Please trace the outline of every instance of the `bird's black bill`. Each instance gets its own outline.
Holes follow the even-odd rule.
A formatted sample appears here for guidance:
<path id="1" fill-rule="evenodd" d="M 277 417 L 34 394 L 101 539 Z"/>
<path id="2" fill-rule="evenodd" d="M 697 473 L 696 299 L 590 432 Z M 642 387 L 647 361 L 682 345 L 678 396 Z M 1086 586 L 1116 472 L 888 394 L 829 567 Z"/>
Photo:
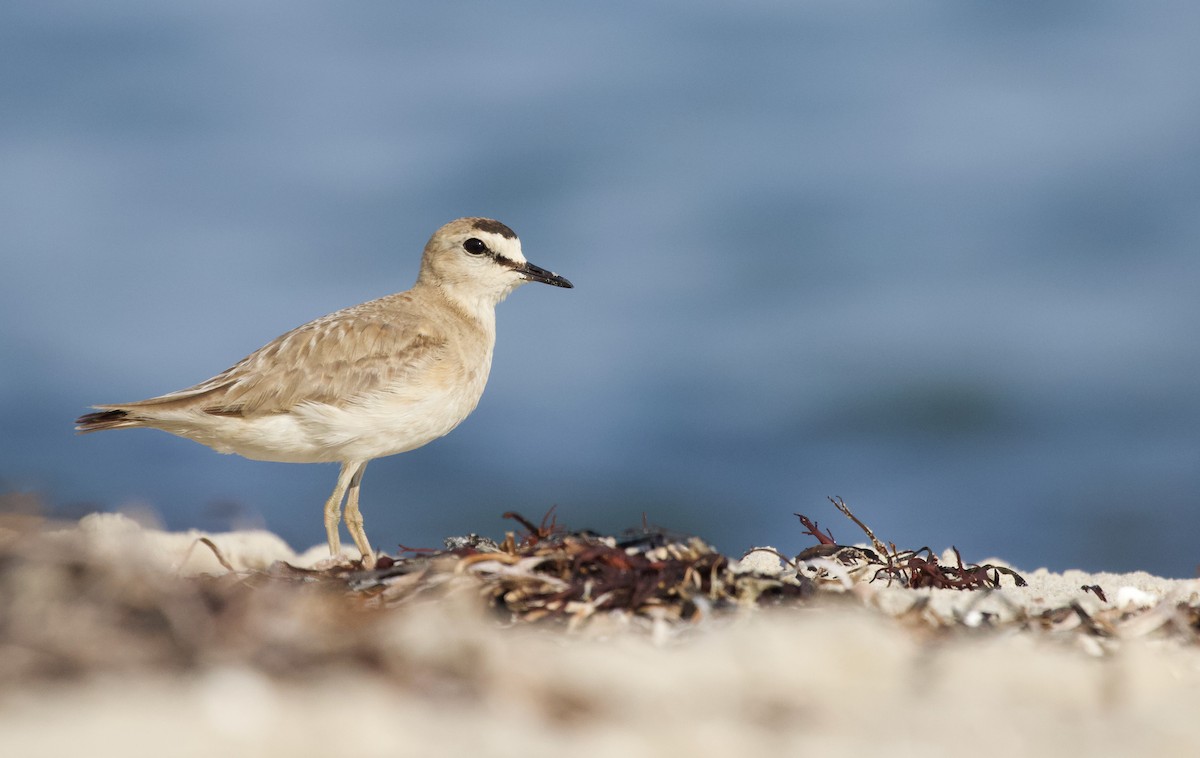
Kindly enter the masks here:
<path id="1" fill-rule="evenodd" d="M 540 282 L 564 288 L 573 288 L 573 284 L 567 279 L 533 264 L 527 262 L 520 267 L 520 270 L 527 280 Z"/>

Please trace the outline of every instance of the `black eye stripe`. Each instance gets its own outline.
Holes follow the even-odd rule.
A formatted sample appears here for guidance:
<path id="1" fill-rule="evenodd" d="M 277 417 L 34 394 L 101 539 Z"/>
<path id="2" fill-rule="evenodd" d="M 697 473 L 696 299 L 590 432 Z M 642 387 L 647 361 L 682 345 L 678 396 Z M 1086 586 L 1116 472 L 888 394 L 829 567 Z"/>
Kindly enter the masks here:
<path id="1" fill-rule="evenodd" d="M 477 256 L 490 253 L 488 246 L 480 239 L 472 237 L 466 240 L 463 244 L 464 250 L 469 254 Z"/>

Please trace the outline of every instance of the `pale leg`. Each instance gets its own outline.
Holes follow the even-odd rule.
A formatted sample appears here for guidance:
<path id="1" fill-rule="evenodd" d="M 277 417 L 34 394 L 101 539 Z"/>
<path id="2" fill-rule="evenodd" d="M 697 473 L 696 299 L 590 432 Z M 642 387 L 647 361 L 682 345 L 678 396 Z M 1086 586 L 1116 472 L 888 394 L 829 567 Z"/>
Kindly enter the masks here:
<path id="1" fill-rule="evenodd" d="M 375 556 L 369 544 L 364 528 L 364 522 L 359 507 L 359 497 L 361 480 L 367 461 L 359 464 L 349 484 L 348 492 L 344 516 L 346 525 L 362 555 L 363 566 L 368 569 L 373 568 L 375 563 Z"/>
<path id="2" fill-rule="evenodd" d="M 342 464 L 333 493 L 326 502 L 324 508 L 324 520 L 330 553 L 333 557 L 340 554 L 339 522 L 341 518 L 341 509 L 342 501 L 352 480 L 358 473 L 362 464 L 355 462 L 349 462 Z M 357 512 L 357 502 L 354 508 Z"/>

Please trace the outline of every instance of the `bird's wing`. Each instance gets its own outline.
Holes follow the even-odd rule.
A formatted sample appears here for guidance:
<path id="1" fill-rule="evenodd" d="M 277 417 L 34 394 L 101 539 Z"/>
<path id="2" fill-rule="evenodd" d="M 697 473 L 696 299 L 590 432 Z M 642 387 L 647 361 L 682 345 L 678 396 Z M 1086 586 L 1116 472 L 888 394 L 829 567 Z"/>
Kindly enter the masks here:
<path id="1" fill-rule="evenodd" d="M 428 324 L 418 325 L 414 319 L 393 313 L 351 310 L 329 315 L 288 332 L 215 377 L 190 388 L 139 402 L 96 407 L 116 409 L 197 409 L 211 414 L 248 417 L 285 412 L 301 403 L 338 403 L 375 390 L 405 382 L 405 378 L 424 371 L 446 356 L 447 337 Z"/>

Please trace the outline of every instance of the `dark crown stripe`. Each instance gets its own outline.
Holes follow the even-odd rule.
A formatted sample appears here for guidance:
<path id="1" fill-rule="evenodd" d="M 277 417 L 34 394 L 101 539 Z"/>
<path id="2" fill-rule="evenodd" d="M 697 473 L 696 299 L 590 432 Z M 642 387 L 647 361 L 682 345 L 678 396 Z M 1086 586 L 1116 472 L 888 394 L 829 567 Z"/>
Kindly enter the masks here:
<path id="1" fill-rule="evenodd" d="M 501 222 L 490 219 L 479 218 L 474 221 L 473 226 L 476 230 L 497 234 L 508 239 L 516 239 L 517 236 L 513 230 Z"/>

